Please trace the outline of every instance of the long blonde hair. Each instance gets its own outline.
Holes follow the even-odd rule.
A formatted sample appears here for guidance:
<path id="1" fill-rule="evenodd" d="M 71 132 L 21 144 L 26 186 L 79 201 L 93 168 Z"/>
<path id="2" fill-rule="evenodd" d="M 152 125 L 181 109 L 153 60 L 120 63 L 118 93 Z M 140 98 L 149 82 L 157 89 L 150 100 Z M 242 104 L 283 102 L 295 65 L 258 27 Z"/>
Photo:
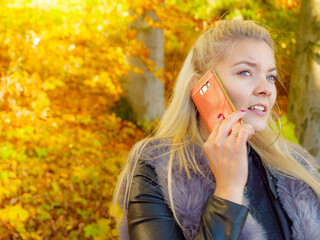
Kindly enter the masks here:
<path id="1" fill-rule="evenodd" d="M 181 226 L 176 216 L 172 194 L 171 181 L 171 177 L 173 161 L 179 161 L 180 168 L 190 177 L 190 170 L 201 172 L 197 164 L 197 160 L 193 152 L 189 148 L 191 143 L 203 146 L 204 142 L 199 133 L 196 108 L 190 97 L 190 92 L 193 77 L 202 75 L 213 66 L 214 62 L 219 60 L 223 55 L 224 49 L 237 40 L 244 39 L 251 39 L 265 41 L 271 48 L 274 52 L 274 45 L 269 33 L 265 28 L 251 21 L 237 20 L 223 20 L 217 22 L 215 27 L 208 30 L 199 37 L 190 51 L 182 67 L 177 79 L 173 95 L 158 127 L 155 132 L 154 136 L 147 138 L 140 142 L 133 148 L 128 157 L 128 160 L 121 174 L 116 187 L 114 202 L 116 205 L 121 194 L 121 204 L 125 214 L 126 214 L 128 194 L 129 196 L 134 170 L 137 162 L 141 157 L 144 146 L 154 139 L 169 139 L 171 150 L 168 154 L 168 185 L 170 206 L 177 222 Z M 259 155 L 266 166 L 273 170 L 290 177 L 300 179 L 310 186 L 320 198 L 320 184 L 318 179 L 305 168 L 316 170 L 309 160 L 303 152 L 302 148 L 288 141 L 279 134 L 279 130 L 273 115 L 269 115 L 269 126 L 264 130 L 256 134 L 249 142 Z M 164 147 L 158 145 L 159 148 Z"/>

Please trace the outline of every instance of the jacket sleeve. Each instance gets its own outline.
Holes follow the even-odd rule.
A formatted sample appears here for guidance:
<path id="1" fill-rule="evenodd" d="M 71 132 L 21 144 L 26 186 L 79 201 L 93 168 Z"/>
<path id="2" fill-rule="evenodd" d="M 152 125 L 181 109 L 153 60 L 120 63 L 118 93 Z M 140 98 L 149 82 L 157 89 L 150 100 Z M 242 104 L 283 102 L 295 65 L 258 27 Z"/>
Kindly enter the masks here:
<path id="1" fill-rule="evenodd" d="M 129 235 L 131 240 L 142 240 L 147 239 L 156 240 L 160 239 L 175 240 L 185 239 L 181 229 L 174 219 L 172 212 L 166 203 L 159 185 L 156 173 L 152 167 L 146 164 L 138 163 L 135 172 L 129 196 L 129 202 L 127 215 Z M 234 240 L 239 238 L 242 229 L 248 213 L 248 209 L 243 206 L 214 196 L 210 196 L 204 208 L 198 232 L 194 239 L 212 239 L 219 240 L 230 239 Z"/>
<path id="2" fill-rule="evenodd" d="M 244 206 L 240 205 L 213 195 L 208 198 L 208 199 L 203 211 L 200 224 L 197 235 L 195 237 L 196 240 L 200 240 L 201 239 L 205 240 L 209 239 L 220 240 L 234 240 L 239 239 L 241 232 L 248 214 L 248 209 Z"/>

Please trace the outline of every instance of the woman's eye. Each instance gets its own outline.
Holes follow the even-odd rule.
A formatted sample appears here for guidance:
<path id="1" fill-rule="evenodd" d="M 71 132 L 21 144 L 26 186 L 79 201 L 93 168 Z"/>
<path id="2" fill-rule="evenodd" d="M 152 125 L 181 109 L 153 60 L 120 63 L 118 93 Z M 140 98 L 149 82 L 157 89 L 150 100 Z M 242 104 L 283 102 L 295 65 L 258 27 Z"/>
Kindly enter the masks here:
<path id="1" fill-rule="evenodd" d="M 246 70 L 244 71 L 239 72 L 240 75 L 250 76 L 251 74 L 251 72 Z"/>
<path id="2" fill-rule="evenodd" d="M 276 81 L 278 80 L 278 77 L 275 75 L 271 75 L 267 77 L 269 80 Z"/>

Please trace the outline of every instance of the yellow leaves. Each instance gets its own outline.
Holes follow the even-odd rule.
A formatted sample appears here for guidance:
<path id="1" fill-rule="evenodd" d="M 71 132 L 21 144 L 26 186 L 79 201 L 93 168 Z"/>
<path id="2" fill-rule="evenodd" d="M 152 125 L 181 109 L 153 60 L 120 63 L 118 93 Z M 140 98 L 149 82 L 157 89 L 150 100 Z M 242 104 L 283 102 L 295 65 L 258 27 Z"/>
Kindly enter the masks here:
<path id="1" fill-rule="evenodd" d="M 75 121 L 75 116 L 71 114 L 64 114 L 62 117 L 62 119 L 66 121 L 73 122 Z"/>
<path id="2" fill-rule="evenodd" d="M 9 189 L 5 188 L 7 187 L 0 186 L 0 202 L 1 204 L 3 200 L 7 198 L 10 198 L 11 195 Z"/>
<path id="3" fill-rule="evenodd" d="M 47 211 L 42 209 L 38 209 L 37 212 L 38 216 L 41 221 L 49 220 L 53 218 L 52 217 L 51 214 Z"/>
<path id="4" fill-rule="evenodd" d="M 142 15 L 144 11 L 143 12 L 143 8 L 139 7 L 137 8 L 136 9 L 137 14 Z"/>
<path id="5" fill-rule="evenodd" d="M 15 181 L 12 181 L 8 187 L 8 188 L 12 195 L 13 194 L 17 193 L 17 192 L 21 184 L 21 180 L 17 179 L 13 180 Z"/>
<path id="6" fill-rule="evenodd" d="M 43 84 L 42 86 L 45 91 L 51 90 L 55 90 L 58 87 L 63 87 L 65 85 L 63 81 L 52 76 L 44 80 Z"/>
<path id="7" fill-rule="evenodd" d="M 73 169 L 73 177 L 74 177 L 78 180 L 76 181 L 81 181 L 85 182 L 90 181 L 97 179 L 98 179 L 99 175 L 99 172 L 92 166 L 88 167 L 80 166 L 74 166 Z"/>
<path id="8" fill-rule="evenodd" d="M 103 2 L 98 7 L 78 1 L 82 9 L 74 8 L 75 13 L 60 15 L 62 10 L 56 7 L 54 12 L 38 13 L 36 7 L 25 11 L 24 6 L 10 9 L 11 13 L 5 16 L 7 8 L 3 6 L 0 10 L 1 23 L 0 50 L 3 57 L 0 60 L 1 73 L 0 86 L 0 142 L 0 213 L 5 219 L 0 218 L 2 230 L 7 234 L 3 239 L 49 239 L 84 239 L 85 231 L 95 239 L 116 239 L 115 221 L 109 218 L 109 213 L 104 204 L 110 201 L 118 172 L 126 154 L 135 141 L 143 137 L 143 133 L 132 123 L 123 121 L 110 110 L 124 93 L 120 81 L 131 69 L 126 56 L 141 56 L 148 64 L 153 65 L 147 61 L 150 51 L 140 42 L 135 39 L 137 31 L 128 29 L 128 22 L 135 18 L 130 15 L 127 3 L 112 4 L 116 11 L 107 11 L 111 7 Z M 142 69 L 134 68 L 133 71 L 143 74 Z M 17 19 L 16 15 L 22 16 Z"/>
<path id="9" fill-rule="evenodd" d="M 127 32 L 126 38 L 130 39 L 134 39 L 136 37 L 137 31 L 134 29 L 130 30 Z"/>
<path id="10" fill-rule="evenodd" d="M 112 96 L 116 98 L 123 93 L 123 90 L 121 85 L 119 79 L 113 78 L 111 74 L 107 72 L 102 72 L 98 75 L 94 76 L 94 78 L 89 80 L 90 79 L 85 80 L 85 84 L 91 87 L 99 87 L 103 86 L 104 87 L 106 92 L 107 92 Z M 123 71 L 122 73 L 121 70 L 117 68 L 115 68 L 114 71 L 115 74 L 121 76 L 119 75 L 123 75 Z"/>
<path id="11" fill-rule="evenodd" d="M 108 73 L 102 73 L 99 78 L 106 83 L 105 84 L 105 85 L 107 89 L 107 91 L 111 93 L 112 94 L 117 95 L 115 94 L 122 91 L 121 87 L 119 83 L 118 84 L 113 82 L 111 78 L 109 77 Z"/>
<path id="12" fill-rule="evenodd" d="M 42 81 L 40 75 L 36 72 L 35 71 L 27 81 L 33 85 L 33 86 L 37 86 L 42 83 Z"/>
<path id="13" fill-rule="evenodd" d="M 26 239 L 39 240 L 44 240 L 36 233 L 32 232 L 24 235 L 26 236 L 26 237 L 22 239 Z"/>
<path id="14" fill-rule="evenodd" d="M 25 202 L 29 202 L 32 198 L 32 195 L 29 193 L 23 193 L 21 197 Z M 34 215 L 35 212 L 31 212 L 31 215 Z"/>
<path id="15" fill-rule="evenodd" d="M 31 185 L 30 187 L 29 185 L 29 190 L 30 192 L 35 194 L 36 192 L 37 194 L 37 188 L 36 187 Z"/>
<path id="16" fill-rule="evenodd" d="M 51 185 L 55 194 L 59 194 L 61 191 L 61 190 L 59 186 L 56 182 L 52 182 Z"/>
<path id="17" fill-rule="evenodd" d="M 144 21 L 148 23 L 152 28 L 154 24 L 154 23 L 153 19 L 149 16 L 145 16 L 144 19 Z"/>
<path id="18" fill-rule="evenodd" d="M 5 199 L 13 197 L 17 193 L 20 188 L 22 184 L 22 183 L 21 179 L 15 178 L 17 177 L 15 172 L 10 171 L 6 170 L 2 170 L 0 174 L 0 204 Z"/>
<path id="19" fill-rule="evenodd" d="M 2 209 L 0 209 L 0 220 L 5 222 L 9 222 L 11 225 L 16 226 L 24 226 L 21 223 L 25 222 L 29 217 L 30 215 L 28 211 L 21 207 L 22 206 L 18 204 L 13 206 L 8 206 Z"/>
<path id="20" fill-rule="evenodd" d="M 50 99 L 48 98 L 46 93 L 42 92 L 41 92 L 37 94 L 37 96 L 36 100 L 31 102 L 31 106 L 34 111 L 39 112 L 37 111 L 42 112 L 44 108 L 48 108 L 46 107 L 50 106 Z"/>
<path id="21" fill-rule="evenodd" d="M 158 69 L 154 72 L 153 76 L 162 80 L 163 81 L 164 81 L 163 77 L 164 79 L 164 69 Z"/>
<path id="22" fill-rule="evenodd" d="M 283 8 L 290 9 L 298 7 L 301 1 L 302 0 L 276 0 L 276 3 L 280 5 Z"/>
<path id="23" fill-rule="evenodd" d="M 27 107 L 29 106 L 31 110 L 37 113 L 42 114 L 44 109 L 50 105 L 50 101 L 46 93 L 41 89 L 42 81 L 40 76 L 38 73 L 34 73 L 30 76 L 25 72 L 20 73 L 14 72 L 14 73 L 1 79 L 0 94 L 1 92 L 3 102 L 7 102 L 9 108 L 10 108 L 16 112 L 16 116 L 18 117 L 28 112 Z"/>
<path id="24" fill-rule="evenodd" d="M 102 240 L 106 239 L 106 235 L 107 237 L 110 233 L 115 236 L 116 235 L 116 231 L 110 229 L 110 225 L 112 224 L 112 220 L 111 219 L 101 218 L 99 219 L 98 219 L 96 223 L 90 224 L 85 227 L 84 228 L 85 233 L 85 237 L 93 237 L 94 240 Z"/>
<path id="25" fill-rule="evenodd" d="M 140 74 L 144 74 L 144 71 L 137 67 L 133 67 L 133 69 L 132 70 L 136 73 Z"/>

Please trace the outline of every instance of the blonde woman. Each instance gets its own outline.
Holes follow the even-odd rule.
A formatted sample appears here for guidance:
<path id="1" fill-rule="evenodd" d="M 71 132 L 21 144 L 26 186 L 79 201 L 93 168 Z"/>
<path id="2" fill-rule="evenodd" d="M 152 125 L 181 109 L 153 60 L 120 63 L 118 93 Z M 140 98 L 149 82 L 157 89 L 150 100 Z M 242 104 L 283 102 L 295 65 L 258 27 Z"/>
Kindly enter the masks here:
<path id="1" fill-rule="evenodd" d="M 120 203 L 124 213 L 119 230 L 121 239 L 244 239 L 248 240 L 277 239 L 315 240 L 320 238 L 320 185 L 315 163 L 309 154 L 300 147 L 284 139 L 280 134 L 272 114 L 277 94 L 275 83 L 278 79 L 275 57 L 274 45 L 267 30 L 251 21 L 235 20 L 224 20 L 217 23 L 215 27 L 204 32 L 197 40 L 187 57 L 178 77 L 172 99 L 153 137 L 149 137 L 137 144 L 132 150 L 118 182 L 114 201 Z M 220 77 L 230 97 L 238 111 L 226 118 L 221 114 L 217 115 L 218 121 L 214 130 L 210 133 L 190 96 L 190 90 L 203 74 L 213 68 Z M 239 119 L 243 119 L 243 124 L 234 125 Z"/>

